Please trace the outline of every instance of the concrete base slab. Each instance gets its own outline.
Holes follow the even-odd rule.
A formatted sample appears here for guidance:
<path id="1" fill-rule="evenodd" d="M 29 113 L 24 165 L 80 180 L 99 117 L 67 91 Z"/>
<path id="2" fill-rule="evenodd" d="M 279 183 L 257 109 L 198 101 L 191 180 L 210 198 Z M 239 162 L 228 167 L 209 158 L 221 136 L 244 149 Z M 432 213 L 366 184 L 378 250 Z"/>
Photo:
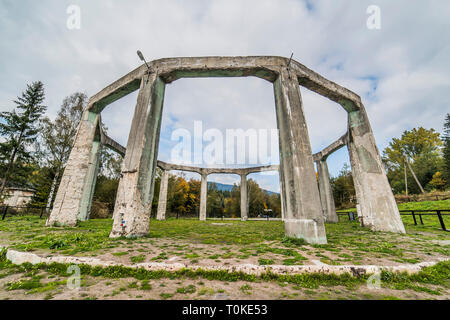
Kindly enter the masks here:
<path id="1" fill-rule="evenodd" d="M 394 272 L 406 272 L 410 274 L 417 273 L 426 267 L 432 266 L 440 262 L 450 260 L 447 258 L 429 262 L 424 262 L 416 264 L 407 264 L 396 266 L 356 265 L 329 265 L 325 264 L 309 265 L 298 265 L 292 266 L 278 265 L 262 266 L 250 264 L 210 266 L 203 266 L 190 265 L 182 263 L 164 263 L 152 262 L 133 264 L 122 264 L 112 261 L 106 261 L 90 257 L 54 256 L 44 257 L 31 253 L 17 251 L 9 249 L 6 254 L 6 258 L 14 264 L 20 265 L 27 262 L 32 264 L 45 263 L 49 264 L 53 262 L 68 264 L 84 264 L 92 266 L 108 267 L 109 266 L 120 266 L 132 268 L 143 268 L 150 271 L 176 271 L 184 269 L 196 270 L 238 272 L 255 275 L 260 275 L 269 272 L 275 274 L 286 275 L 310 273 L 337 274 L 337 275 L 347 273 L 356 276 L 362 276 L 366 274 L 373 274 L 381 272 L 383 270 Z M 0 246 L 0 250 L 4 249 Z"/>

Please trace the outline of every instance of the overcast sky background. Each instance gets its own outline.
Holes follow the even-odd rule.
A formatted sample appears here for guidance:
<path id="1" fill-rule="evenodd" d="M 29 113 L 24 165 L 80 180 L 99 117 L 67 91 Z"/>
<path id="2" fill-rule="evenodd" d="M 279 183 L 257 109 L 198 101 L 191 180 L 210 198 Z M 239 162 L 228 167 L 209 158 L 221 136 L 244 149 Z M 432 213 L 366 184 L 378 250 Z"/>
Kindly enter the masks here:
<path id="1" fill-rule="evenodd" d="M 0 0 L 0 111 L 10 110 L 15 106 L 12 102 L 32 81 L 41 80 L 45 86 L 49 117 L 54 118 L 64 97 L 79 90 L 90 96 L 141 64 L 135 52 L 140 49 L 148 60 L 166 57 L 189 56 L 277 55 L 289 57 L 292 51 L 297 61 L 360 95 L 366 107 L 380 152 L 384 149 L 392 138 L 400 136 L 403 131 L 419 126 L 442 131 L 445 114 L 450 111 L 450 1 L 394 1 L 390 0 L 352 1 L 263 0 L 247 1 L 238 0 L 190 1 L 130 1 L 106 0 L 90 1 Z M 180 127 L 193 131 L 194 120 L 203 120 L 203 129 L 216 128 L 225 133 L 225 129 L 276 128 L 272 83 L 256 78 L 215 78 L 211 79 L 182 79 L 167 85 L 161 133 L 159 159 L 169 161 L 174 142 L 170 140 L 173 130 Z M 302 88 L 304 105 L 313 152 L 318 152 L 346 132 L 346 114 L 339 105 Z M 135 92 L 107 107 L 101 114 L 111 136 L 125 146 L 138 93 Z M 81 8 L 81 30 L 70 30 L 66 27 L 67 7 L 73 3 Z M 369 5 L 378 5 L 381 10 L 381 30 L 369 30 L 365 24 L 369 16 L 365 11 Z M 328 159 L 331 174 L 336 175 L 348 159 L 345 147 Z M 252 175 L 264 189 L 279 191 L 278 174 Z M 237 183 L 240 177 L 231 175 L 214 175 L 208 180 L 226 183 Z"/>

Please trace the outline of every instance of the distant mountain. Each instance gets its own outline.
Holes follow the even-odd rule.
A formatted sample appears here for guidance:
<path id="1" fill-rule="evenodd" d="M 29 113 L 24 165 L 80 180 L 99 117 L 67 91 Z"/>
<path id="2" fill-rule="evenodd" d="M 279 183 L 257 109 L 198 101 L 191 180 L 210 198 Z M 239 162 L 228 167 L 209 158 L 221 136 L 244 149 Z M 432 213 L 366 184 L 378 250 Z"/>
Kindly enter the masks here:
<path id="1" fill-rule="evenodd" d="M 225 184 L 214 182 L 208 182 L 208 188 L 213 184 L 215 184 L 216 185 L 218 190 L 221 191 L 231 191 L 233 189 L 233 185 Z"/>
<path id="2" fill-rule="evenodd" d="M 208 189 L 211 185 L 212 184 L 216 184 L 218 190 L 221 191 L 230 191 L 233 189 L 233 185 L 228 184 L 224 184 L 215 182 L 208 182 Z M 270 195 L 273 194 L 278 194 L 280 193 L 273 192 L 268 190 L 262 189 L 262 190 Z"/>
<path id="3" fill-rule="evenodd" d="M 275 194 L 279 195 L 279 193 L 270 191 L 268 190 L 262 189 L 263 191 L 270 195 Z"/>

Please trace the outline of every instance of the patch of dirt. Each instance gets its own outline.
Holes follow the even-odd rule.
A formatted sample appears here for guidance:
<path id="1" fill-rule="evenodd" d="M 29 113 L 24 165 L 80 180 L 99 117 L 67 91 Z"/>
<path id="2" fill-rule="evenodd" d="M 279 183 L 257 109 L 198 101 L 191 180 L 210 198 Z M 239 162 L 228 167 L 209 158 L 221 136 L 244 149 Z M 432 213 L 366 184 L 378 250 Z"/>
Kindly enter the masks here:
<path id="1" fill-rule="evenodd" d="M 327 287 L 322 287 L 315 289 L 302 288 L 291 284 L 271 282 L 250 282 L 238 281 L 234 282 L 212 281 L 202 279 L 196 280 L 166 279 L 150 280 L 146 286 L 142 287 L 143 282 L 132 278 L 110 279 L 87 277 L 83 277 L 83 286 L 78 289 L 70 289 L 65 285 L 60 285 L 53 290 L 44 292 L 27 294 L 27 290 L 14 290 L 10 291 L 0 290 L 0 300 L 48 299 L 59 300 L 71 300 L 94 299 L 108 300 L 139 299 L 148 300 L 146 299 L 207 300 L 213 299 L 222 300 L 255 300 L 278 299 L 392 299 L 433 299 L 446 300 L 450 299 L 450 294 L 449 290 L 441 291 L 441 295 L 436 295 L 424 292 L 417 292 L 413 290 L 397 290 L 385 288 L 371 289 L 364 285 L 354 288 L 348 288 L 343 286 Z M 7 283 L 21 279 L 24 274 L 12 274 L 0 280 L 0 287 L 4 288 Z M 42 282 L 55 281 L 59 278 L 46 279 L 48 275 L 44 273 L 44 278 Z"/>

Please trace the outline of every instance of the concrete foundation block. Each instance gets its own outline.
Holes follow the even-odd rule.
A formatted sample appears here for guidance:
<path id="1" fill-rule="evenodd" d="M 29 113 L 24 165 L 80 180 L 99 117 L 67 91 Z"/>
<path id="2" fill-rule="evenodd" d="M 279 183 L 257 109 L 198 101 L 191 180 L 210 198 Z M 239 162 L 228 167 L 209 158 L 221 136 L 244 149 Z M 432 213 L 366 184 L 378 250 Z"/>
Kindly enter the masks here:
<path id="1" fill-rule="evenodd" d="M 295 238 L 300 239 L 304 239 L 307 243 L 314 244 L 327 244 L 327 240 L 326 235 L 325 228 L 322 224 L 315 221 L 311 219 L 290 219 L 288 220 L 284 220 L 285 229 L 285 233 L 287 237 Z"/>

